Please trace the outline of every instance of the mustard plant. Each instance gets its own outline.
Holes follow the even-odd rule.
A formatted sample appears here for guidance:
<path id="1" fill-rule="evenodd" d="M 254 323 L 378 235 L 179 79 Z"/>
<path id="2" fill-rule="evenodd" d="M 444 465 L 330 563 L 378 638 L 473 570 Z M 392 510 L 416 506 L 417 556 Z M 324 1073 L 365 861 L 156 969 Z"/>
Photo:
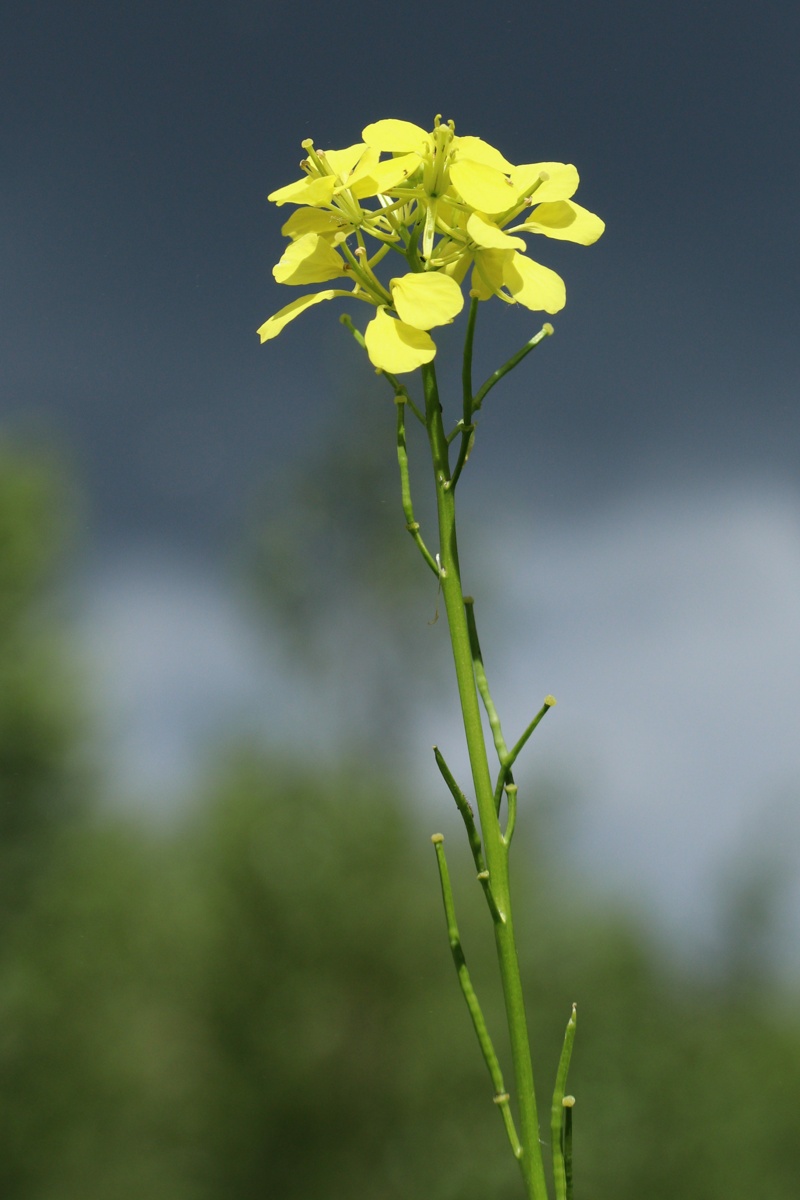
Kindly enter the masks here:
<path id="1" fill-rule="evenodd" d="M 527 255 L 527 238 L 535 234 L 589 246 L 603 233 L 604 222 L 572 200 L 580 181 L 575 166 L 554 161 L 515 165 L 481 138 L 456 135 L 454 123 L 436 118 L 431 132 L 404 120 L 382 120 L 365 127 L 360 141 L 342 150 L 322 150 L 306 139 L 301 178 L 269 194 L 274 204 L 295 206 L 281 230 L 290 242 L 272 274 L 279 283 L 293 286 L 337 282 L 335 286 L 300 296 L 268 319 L 257 332 L 266 342 L 309 307 L 340 296 L 366 303 L 371 315 L 363 333 L 346 313 L 341 320 L 392 389 L 396 411 L 396 441 L 402 509 L 407 530 L 442 592 L 478 817 L 437 746 L 434 759 L 461 816 L 493 929 L 508 1030 L 514 1084 L 507 1084 L 462 951 L 442 833 L 433 835 L 450 947 L 458 979 L 490 1078 L 493 1097 L 530 1200 L 548 1200 L 548 1189 L 510 894 L 509 857 L 517 820 L 516 759 L 555 700 L 550 694 L 516 740 L 509 747 L 490 691 L 479 642 L 473 598 L 463 592 L 456 526 L 456 491 L 476 436 L 476 417 L 492 389 L 554 331 L 547 322 L 477 388 L 473 384 L 473 350 L 479 306 L 492 298 L 536 312 L 555 314 L 566 304 L 565 284 L 556 272 Z M 572 1200 L 572 1098 L 565 1089 L 577 1020 L 574 1005 L 568 1020 L 550 1105 L 551 1182 L 556 1200 Z M 462 362 L 460 415 L 446 423 L 434 361 L 438 350 L 430 331 L 452 323 L 465 307 L 465 281 L 469 272 L 468 303 Z M 425 428 L 431 456 L 438 522 L 438 542 L 429 544 L 414 514 L 406 434 L 408 414 Z M 480 705 L 485 711 L 498 767 L 492 772 Z M 421 375 L 421 396 L 398 377 Z"/>

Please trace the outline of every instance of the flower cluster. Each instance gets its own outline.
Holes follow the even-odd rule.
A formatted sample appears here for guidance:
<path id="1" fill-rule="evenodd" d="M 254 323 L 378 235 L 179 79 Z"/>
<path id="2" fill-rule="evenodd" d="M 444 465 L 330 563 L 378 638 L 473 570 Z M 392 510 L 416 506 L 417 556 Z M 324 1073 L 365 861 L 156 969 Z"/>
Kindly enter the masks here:
<path id="1" fill-rule="evenodd" d="M 376 367 L 396 374 L 411 371 L 433 359 L 437 350 L 429 330 L 451 322 L 463 307 L 462 283 L 471 266 L 470 294 L 484 301 L 494 296 L 538 312 L 557 313 L 567 301 L 561 276 L 527 256 L 524 235 L 537 234 L 589 245 L 603 233 L 604 222 L 572 200 L 580 179 L 574 166 L 551 161 L 515 166 L 492 146 L 475 136 L 456 136 L 452 122 L 442 124 L 438 116 L 431 133 L 409 122 L 384 119 L 364 128 L 361 141 L 341 151 L 318 151 L 310 140 L 304 142 L 303 178 L 269 194 L 269 201 L 298 206 L 281 229 L 291 242 L 273 272 L 277 282 L 296 286 L 342 280 L 350 286 L 334 287 L 300 297 L 269 318 L 258 331 L 262 342 L 275 336 L 300 313 L 321 301 L 349 295 L 377 309 L 364 336 L 370 359 Z M 404 271 L 382 283 L 375 268 L 394 250 L 404 258 Z"/>

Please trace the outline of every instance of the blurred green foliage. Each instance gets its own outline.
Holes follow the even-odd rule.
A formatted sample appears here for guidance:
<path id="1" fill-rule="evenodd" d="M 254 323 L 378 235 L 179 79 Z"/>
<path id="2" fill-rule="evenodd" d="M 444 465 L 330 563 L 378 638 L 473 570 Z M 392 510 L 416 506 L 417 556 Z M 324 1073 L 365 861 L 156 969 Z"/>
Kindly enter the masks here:
<path id="1" fill-rule="evenodd" d="M 42 868 L 54 836 L 61 832 L 80 809 L 85 781 L 79 766 L 82 731 L 69 648 L 59 630 L 57 606 L 58 571 L 63 562 L 70 528 L 69 486 L 53 462 L 43 455 L 18 456 L 0 441 L 0 929 Z"/>
<path id="2" fill-rule="evenodd" d="M 174 824 L 156 827 L 111 813 L 79 764 L 85 709 L 51 602 L 62 537 L 62 497 L 49 466 L 0 456 L 0 770 L 3 921 L 0 925 L 0 1194 L 6 1200 L 258 1200 L 269 1198 L 512 1200 L 521 1191 L 450 962 L 429 835 L 399 787 L 346 762 L 316 773 L 246 744 L 222 754 L 196 801 Z M 549 1088 L 571 1000 L 579 1001 L 579 1028 L 570 1086 L 576 1095 L 575 1170 L 581 1200 L 713 1200 L 795 1200 L 800 1174 L 796 1114 L 800 1106 L 800 1023 L 795 1000 L 764 974 L 759 987 L 739 989 L 693 980 L 659 956 L 633 922 L 570 884 L 567 904 L 556 856 L 528 836 L 517 854 L 520 923 L 541 1086 Z M 490 1023 L 498 1011 L 482 899 L 454 813 L 445 827 L 466 953 Z"/>

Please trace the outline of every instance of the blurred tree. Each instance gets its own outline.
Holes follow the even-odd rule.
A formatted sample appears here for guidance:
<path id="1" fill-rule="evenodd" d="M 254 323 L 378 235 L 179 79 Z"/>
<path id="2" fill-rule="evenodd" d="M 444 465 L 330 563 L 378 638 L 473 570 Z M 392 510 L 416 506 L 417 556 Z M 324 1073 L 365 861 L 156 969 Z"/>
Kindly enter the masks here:
<path id="1" fill-rule="evenodd" d="M 450 961 L 429 834 L 433 830 L 372 765 L 340 761 L 319 772 L 251 746 L 232 750 L 207 772 L 204 795 L 171 827 L 123 821 L 85 795 L 79 766 L 85 731 L 52 601 L 61 537 L 62 487 L 45 462 L 0 457 L 1 812 L 0 1039 L 0 1195 L 9 1200 L 238 1200 L 331 1199 L 515 1200 L 519 1184 Z M 574 1065 L 576 1171 L 583 1200 L 749 1200 L 753 1194 L 795 1200 L 800 1168 L 795 1114 L 800 1104 L 800 1032 L 795 989 L 779 992 L 760 955 L 762 901 L 731 907 L 730 943 L 740 940 L 749 984 L 732 994 L 690 978 L 660 957 L 629 916 L 607 908 L 570 873 L 551 810 L 520 825 L 518 918 L 533 1016 L 538 1077 L 545 1099 L 570 1003 L 579 1001 L 579 1030 Z M 466 954 L 491 1027 L 501 1002 L 489 980 L 490 934 L 456 812 L 436 809 L 448 843 Z"/>
<path id="2" fill-rule="evenodd" d="M 194 842 L 195 867 L 210 907 L 205 921 L 207 977 L 195 995 L 215 1056 L 203 1142 L 210 1152 L 211 1196 L 250 1196 L 402 1198 L 423 1187 L 429 1195 L 477 1197 L 498 1181 L 498 1158 L 489 1149 L 501 1133 L 482 1062 L 471 1050 L 468 1016 L 460 1013 L 441 915 L 432 853 L 409 808 L 401 808 L 387 784 L 358 770 L 336 769 L 315 779 L 252 753 L 232 761 Z M 483 1164 L 465 1149 L 473 1137 L 489 1151 Z"/>
<path id="3" fill-rule="evenodd" d="M 87 776 L 80 763 L 84 712 L 76 676 L 55 611 L 56 581 L 60 571 L 69 528 L 70 498 L 66 479 L 55 464 L 42 454 L 18 453 L 0 443 L 0 925 L 18 908 L 34 876 L 43 869 L 46 844 L 70 823 L 79 808 Z"/>
<path id="4" fill-rule="evenodd" d="M 196 1079 L 205 1046 L 189 1024 L 187 1002 L 196 974 L 197 926 L 191 918 L 191 898 L 178 883 L 172 864 L 172 848 L 137 827 L 104 816 L 61 838 L 58 861 L 39 881 L 36 895 L 15 921 L 0 979 L 0 1193 L 9 1200 L 99 1200 L 113 1196 L 119 1200 L 185 1200 L 204 1194 L 192 1186 L 194 1160 L 200 1155 L 197 1108 L 204 1101 Z"/>

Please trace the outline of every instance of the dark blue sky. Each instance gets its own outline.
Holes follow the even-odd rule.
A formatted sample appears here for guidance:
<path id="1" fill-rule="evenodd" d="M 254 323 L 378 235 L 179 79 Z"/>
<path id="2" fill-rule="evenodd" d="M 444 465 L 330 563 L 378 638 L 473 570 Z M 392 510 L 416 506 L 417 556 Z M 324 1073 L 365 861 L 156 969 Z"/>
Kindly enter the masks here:
<path id="1" fill-rule="evenodd" d="M 281 745 L 340 745 L 377 704 L 352 654 L 369 642 L 370 595 L 347 599 L 328 611 L 334 665 L 327 686 L 305 687 L 276 630 L 248 624 L 225 578 L 226 560 L 252 520 L 254 494 L 361 404 L 386 405 L 386 443 L 378 448 L 394 478 L 391 399 L 326 305 L 261 347 L 255 329 L 291 297 L 271 279 L 286 212 L 266 203 L 267 193 L 295 177 L 304 137 L 334 148 L 353 143 L 366 123 L 391 115 L 429 127 L 436 112 L 496 145 L 511 161 L 572 160 L 583 177 L 577 200 L 606 219 L 608 232 L 590 249 L 541 239 L 536 256 L 565 275 L 569 299 L 551 339 L 487 400 L 463 492 L 469 515 L 488 515 L 490 537 L 470 550 L 468 587 L 481 598 L 482 635 L 506 727 L 521 729 L 549 691 L 560 699 L 532 761 L 585 796 L 576 841 L 587 870 L 609 872 L 640 906 L 648 896 L 695 937 L 721 862 L 733 869 L 762 837 L 794 854 L 800 755 L 796 733 L 800 691 L 800 439 L 797 224 L 800 9 L 795 0 L 703 4 L 696 0 L 425 5 L 214 3 L 6 0 L 0 11 L 0 242 L 4 305 L 0 331 L 0 429 L 58 446 L 88 494 L 90 560 L 83 617 L 109 755 L 116 756 L 120 788 L 153 798 L 184 785 L 224 730 L 252 728 Z M 476 338 L 479 370 L 491 371 L 541 324 L 538 315 L 489 304 Z M 440 794 L 427 751 L 432 735 L 458 760 L 456 714 L 423 695 L 407 760 L 421 765 L 420 797 Z M 422 609 L 404 613 L 417 653 L 447 664 L 433 592 Z M 798 944 L 800 867 L 796 887 L 786 945 Z M 483 587 L 490 558 L 496 585 Z"/>
<path id="2" fill-rule="evenodd" d="M 514 432 L 488 412 L 483 420 L 486 451 L 509 456 L 549 493 L 557 477 L 563 503 L 593 503 L 600 495 L 653 481 L 752 472 L 798 478 L 798 234 L 792 214 L 797 197 L 799 9 L 795 3 L 617 3 L 405 5 L 140 2 L 132 5 L 6 0 L 0 22 L 2 248 L 5 308 L 1 332 L 3 426 L 63 445 L 88 489 L 97 544 L 135 537 L 219 547 L 236 534 L 254 487 L 330 420 L 351 376 L 371 387 L 371 379 L 328 308 L 315 311 L 268 346 L 259 348 L 254 329 L 287 299 L 269 273 L 280 252 L 282 213 L 265 202 L 267 192 L 294 177 L 304 136 L 334 147 L 355 141 L 365 123 L 390 114 L 428 125 L 437 111 L 497 145 L 513 161 L 574 160 L 583 178 L 578 199 L 607 219 L 608 232 L 594 248 L 546 244 L 539 255 L 566 277 L 570 301 L 555 322 L 557 335 L 501 400 Z M 530 315 L 504 312 L 487 319 L 482 345 L 509 352 L 529 334 Z"/>

